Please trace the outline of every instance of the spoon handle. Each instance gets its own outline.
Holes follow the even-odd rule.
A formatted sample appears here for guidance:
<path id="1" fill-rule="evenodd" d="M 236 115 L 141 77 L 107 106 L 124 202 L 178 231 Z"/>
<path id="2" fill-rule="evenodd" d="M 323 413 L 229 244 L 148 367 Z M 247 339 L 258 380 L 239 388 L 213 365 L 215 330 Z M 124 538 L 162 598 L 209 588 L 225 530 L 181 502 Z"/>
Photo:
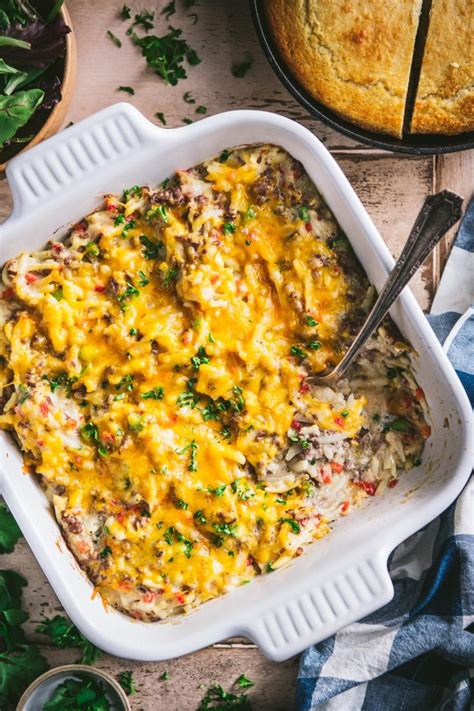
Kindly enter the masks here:
<path id="1" fill-rule="evenodd" d="M 458 195 L 446 189 L 436 194 L 427 197 L 419 213 L 405 245 L 394 267 L 359 333 L 338 365 L 326 376 L 316 376 L 316 380 L 321 383 L 327 383 L 336 381 L 342 376 L 386 315 L 392 305 L 418 268 L 433 250 L 448 229 L 456 223 L 461 217 L 463 199 Z"/>

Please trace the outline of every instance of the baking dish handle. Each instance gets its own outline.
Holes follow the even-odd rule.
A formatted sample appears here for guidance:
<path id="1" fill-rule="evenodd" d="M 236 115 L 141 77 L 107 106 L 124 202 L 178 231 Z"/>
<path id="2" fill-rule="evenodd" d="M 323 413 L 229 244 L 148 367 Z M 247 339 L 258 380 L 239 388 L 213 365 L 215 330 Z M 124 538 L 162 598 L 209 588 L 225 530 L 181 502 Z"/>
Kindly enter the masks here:
<path id="1" fill-rule="evenodd" d="M 128 103 L 117 103 L 67 128 L 10 161 L 5 172 L 12 192 L 14 207 L 9 221 L 19 218 L 38 206 L 43 206 L 51 200 L 77 191 L 81 184 L 86 182 L 90 189 L 106 170 L 110 175 L 110 166 L 127 161 L 127 165 L 134 161 L 147 145 L 156 144 L 157 137 L 171 132 L 153 125 L 136 109 Z"/>
<path id="2" fill-rule="evenodd" d="M 255 623 L 255 617 L 241 628 L 241 633 L 253 640 L 268 658 L 274 661 L 284 661 L 334 634 L 349 624 L 361 619 L 380 608 L 392 599 L 394 590 L 387 566 L 388 552 L 380 552 L 358 561 L 352 562 L 341 571 L 337 563 L 334 572 L 313 586 L 309 587 L 302 593 L 298 590 L 297 596 L 287 600 L 282 605 L 274 606 L 269 603 L 263 615 Z"/>

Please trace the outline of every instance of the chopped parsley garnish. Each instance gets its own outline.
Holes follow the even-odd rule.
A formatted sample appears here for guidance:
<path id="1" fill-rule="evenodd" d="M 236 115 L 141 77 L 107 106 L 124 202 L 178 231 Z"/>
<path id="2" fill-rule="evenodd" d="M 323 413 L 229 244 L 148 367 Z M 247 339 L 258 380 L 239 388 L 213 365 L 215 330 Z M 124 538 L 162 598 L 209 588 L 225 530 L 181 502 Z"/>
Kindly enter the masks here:
<path id="1" fill-rule="evenodd" d="M 126 220 L 125 221 L 125 216 L 124 214 L 120 214 L 115 218 L 114 222 L 114 226 L 117 227 L 121 225 L 121 224 L 125 224 Z"/>
<path id="2" fill-rule="evenodd" d="M 82 656 L 78 662 L 84 664 L 91 664 L 101 657 L 102 653 L 90 642 L 82 635 L 72 622 L 60 615 L 56 615 L 54 618 L 43 620 L 36 628 L 36 632 L 43 634 L 49 637 L 52 645 L 57 648 L 80 648 L 82 651 Z"/>
<path id="3" fill-rule="evenodd" d="M 128 426 L 131 432 L 138 432 L 142 431 L 144 427 L 144 423 L 143 416 L 137 413 L 132 413 L 128 415 Z"/>
<path id="4" fill-rule="evenodd" d="M 204 346 L 200 346 L 197 351 L 196 355 L 191 357 L 191 363 L 195 370 L 199 369 L 200 365 L 204 364 L 208 364 L 210 361 L 210 356 L 206 352 Z"/>
<path id="5" fill-rule="evenodd" d="M 236 532 L 238 529 L 238 523 L 230 523 L 226 522 L 224 523 L 213 523 L 212 526 L 217 533 L 220 534 L 230 536 L 235 536 Z"/>
<path id="6" fill-rule="evenodd" d="M 247 678 L 245 674 L 241 674 L 235 682 L 235 685 L 239 686 L 241 688 L 249 688 L 253 686 L 254 686 L 254 682 Z"/>
<path id="7" fill-rule="evenodd" d="M 164 671 L 160 676 L 160 679 L 166 681 L 170 679 L 170 675 L 168 671 Z"/>
<path id="8" fill-rule="evenodd" d="M 158 205 L 151 209 L 147 213 L 147 219 L 153 219 L 157 217 L 162 219 L 164 223 L 168 223 L 168 217 L 166 207 L 163 205 Z"/>
<path id="9" fill-rule="evenodd" d="M 136 227 L 136 221 L 132 219 L 130 220 L 126 220 L 122 231 L 122 237 L 127 239 L 128 235 L 128 231 Z"/>
<path id="10" fill-rule="evenodd" d="M 147 286 L 150 282 L 150 281 L 143 271 L 139 270 L 138 272 L 139 280 L 139 285 L 143 287 Z"/>
<path id="11" fill-rule="evenodd" d="M 204 525 L 208 522 L 202 510 L 197 510 L 192 518 L 202 525 Z"/>
<path id="12" fill-rule="evenodd" d="M 98 430 L 96 425 L 91 422 L 89 422 L 80 429 L 80 433 L 82 437 L 86 442 L 90 444 L 94 444 L 97 448 L 99 455 L 103 456 L 107 456 L 108 453 L 106 448 L 102 442 L 99 436 Z"/>
<path id="13" fill-rule="evenodd" d="M 14 549 L 17 542 L 22 535 L 17 523 L 12 515 L 9 511 L 4 503 L 0 502 L 0 554 L 11 553 Z M 2 637 L 3 635 L 4 629 L 2 629 Z M 3 590 L 1 594 L 5 594 Z M 2 619 L 2 627 L 4 622 Z M 2 616 L 0 613 L 0 619 Z"/>
<path id="14" fill-rule="evenodd" d="M 255 496 L 255 495 L 251 488 L 246 485 L 242 484 L 242 481 L 246 481 L 239 478 L 231 482 L 231 489 L 233 493 L 238 495 L 238 498 L 242 501 L 246 501 Z"/>
<path id="15" fill-rule="evenodd" d="M 194 98 L 192 96 L 191 92 L 188 91 L 184 93 L 183 98 L 186 103 L 190 104 L 194 104 L 196 103 Z"/>
<path id="16" fill-rule="evenodd" d="M 162 253 L 163 247 L 163 243 L 160 241 L 155 242 L 150 239 L 144 235 L 140 235 L 140 239 L 143 249 L 143 256 L 149 260 L 158 258 Z"/>
<path id="17" fill-rule="evenodd" d="M 141 395 L 142 399 L 147 399 L 162 400 L 164 397 L 165 392 L 163 386 L 157 386 L 151 390 L 143 393 Z"/>
<path id="18" fill-rule="evenodd" d="M 172 267 L 167 270 L 164 274 L 162 279 L 162 283 L 164 288 L 168 289 L 172 283 L 176 280 L 179 274 L 178 268 Z"/>
<path id="19" fill-rule="evenodd" d="M 223 233 L 226 234 L 231 234 L 235 233 L 236 229 L 236 225 L 232 222 L 225 222 L 223 225 Z"/>
<path id="20" fill-rule="evenodd" d="M 41 379 L 47 380 L 50 384 L 51 392 L 54 392 L 63 386 L 66 390 L 68 395 L 71 396 L 71 389 L 73 384 L 77 382 L 78 378 L 75 376 L 69 376 L 65 371 L 60 371 L 55 377 L 51 377 L 46 375 Z"/>
<path id="21" fill-rule="evenodd" d="M 131 11 L 130 7 L 125 4 L 124 4 L 119 14 L 119 15 L 122 20 L 126 20 L 131 18 Z"/>
<path id="22" fill-rule="evenodd" d="M 233 386 L 232 391 L 235 399 L 231 401 L 231 405 L 236 412 L 242 412 L 245 407 L 245 403 L 244 399 L 242 395 L 242 388 L 238 386 Z"/>
<path id="23" fill-rule="evenodd" d="M 319 350 L 321 347 L 321 343 L 317 341 L 312 341 L 307 343 L 307 347 L 311 350 Z"/>
<path id="24" fill-rule="evenodd" d="M 193 391 L 187 390 L 189 391 L 185 391 L 178 396 L 177 401 L 178 406 L 183 407 L 187 406 L 193 408 L 197 407 L 196 406 L 199 401 L 199 395 Z"/>
<path id="25" fill-rule="evenodd" d="M 386 432 L 391 430 L 403 433 L 406 433 L 410 431 L 410 426 L 408 422 L 403 418 L 397 418 L 392 421 L 384 425 L 383 432 Z"/>
<path id="26" fill-rule="evenodd" d="M 307 355 L 304 350 L 302 350 L 299 346 L 295 345 L 293 345 L 290 350 L 290 354 L 293 356 L 303 359 L 307 357 Z"/>
<path id="27" fill-rule="evenodd" d="M 131 374 L 127 374 L 115 385 L 115 389 L 118 390 L 123 389 L 129 392 L 133 390 L 134 384 L 133 386 L 134 376 Z"/>
<path id="28" fill-rule="evenodd" d="M 162 112 L 157 112 L 156 111 L 155 116 L 163 125 L 167 125 L 167 120 L 166 122 L 165 114 Z"/>
<path id="29" fill-rule="evenodd" d="M 128 697 L 138 692 L 137 691 L 133 677 L 132 671 L 123 671 L 118 674 L 118 680 L 120 684 L 125 691 Z"/>
<path id="30" fill-rule="evenodd" d="M 101 551 L 99 554 L 99 557 L 103 559 L 107 558 L 112 552 L 112 550 L 109 546 L 105 546 Z"/>
<path id="31" fill-rule="evenodd" d="M 209 487 L 208 489 L 209 493 L 212 493 L 218 497 L 221 497 L 224 493 L 227 485 L 224 484 L 214 488 Z"/>
<path id="32" fill-rule="evenodd" d="M 381 421 L 381 417 L 380 414 L 376 413 L 372 416 L 372 420 L 375 422 L 379 423 Z"/>
<path id="33" fill-rule="evenodd" d="M 179 542 L 184 544 L 185 549 L 183 554 L 188 558 L 190 558 L 193 545 L 192 542 L 185 538 L 182 533 L 178 531 L 175 527 L 169 527 L 166 531 L 164 535 L 164 539 L 167 544 L 171 545 L 175 542 Z"/>
<path id="34" fill-rule="evenodd" d="M 189 445 L 190 449 L 190 461 L 188 466 L 188 470 L 193 472 L 197 471 L 197 454 L 198 446 L 194 439 Z"/>
<path id="35" fill-rule="evenodd" d="M 154 25 L 153 23 L 154 19 L 154 12 L 147 10 L 142 11 L 144 12 L 135 15 L 133 25 L 136 26 L 141 26 L 147 32 L 152 29 L 153 29 Z"/>
<path id="36" fill-rule="evenodd" d="M 234 77 L 239 78 L 243 78 L 247 73 L 251 67 L 253 63 L 253 59 L 250 58 L 240 63 L 234 63 L 231 68 L 231 71 Z"/>
<path id="37" fill-rule="evenodd" d="M 226 149 L 221 152 L 221 153 L 218 160 L 222 163 L 227 161 L 231 154 L 231 151 L 227 149 Z"/>
<path id="38" fill-rule="evenodd" d="M 221 685 L 215 684 L 208 689 L 201 701 L 197 711 L 252 711 L 252 706 L 246 693 L 239 694 L 238 696 L 230 692 L 226 692 Z"/>
<path id="39" fill-rule="evenodd" d="M 216 339 L 213 337 L 212 333 L 209 333 L 208 336 L 208 341 L 211 343 L 216 343 Z"/>
<path id="40" fill-rule="evenodd" d="M 199 408 L 202 415 L 204 421 L 216 420 L 217 421 L 220 417 L 221 411 L 215 402 L 211 400 L 204 408 Z"/>
<path id="41" fill-rule="evenodd" d="M 123 193 L 124 201 L 128 200 L 129 196 L 140 197 L 142 196 L 142 189 L 139 185 L 135 185 L 130 188 L 124 190 Z"/>
<path id="42" fill-rule="evenodd" d="M 86 251 L 87 255 L 92 256 L 98 256 L 100 252 L 100 251 L 96 243 L 91 241 L 86 244 Z"/>
<path id="43" fill-rule="evenodd" d="M 200 60 L 197 54 L 181 36 L 183 31 L 180 29 L 171 28 L 169 33 L 161 37 L 153 35 L 140 38 L 134 35 L 132 40 L 141 48 L 142 54 L 150 68 L 167 83 L 175 86 L 180 79 L 185 79 L 187 75 L 183 64 L 186 59 L 190 65 L 200 64 Z"/>
<path id="44" fill-rule="evenodd" d="M 298 211 L 298 214 L 301 220 L 308 222 L 310 219 L 310 215 L 308 210 L 305 206 L 301 206 Z"/>
<path id="45" fill-rule="evenodd" d="M 171 15 L 175 14 L 176 10 L 175 4 L 175 0 L 171 0 L 162 10 L 160 14 L 165 15 L 165 19 L 168 21 Z"/>
<path id="46" fill-rule="evenodd" d="M 295 519 L 289 518 L 282 518 L 281 520 L 280 518 L 280 523 L 287 523 L 295 534 L 299 534 L 301 529 L 299 524 Z"/>
<path id="47" fill-rule="evenodd" d="M 180 450 L 176 450 L 176 453 L 180 455 L 185 453 L 189 450 L 189 458 L 188 471 L 196 472 L 198 468 L 197 465 L 197 455 L 198 445 L 194 439 L 190 443 Z"/>
<path id="48" fill-rule="evenodd" d="M 245 214 L 245 221 L 248 221 L 255 218 L 257 215 L 256 210 L 251 206 L 249 206 Z"/>
<path id="49" fill-rule="evenodd" d="M 189 125 L 193 123 L 193 120 L 188 117 L 186 117 L 182 119 L 182 122 L 187 125 Z"/>
<path id="50" fill-rule="evenodd" d="M 58 302 L 63 300 L 64 296 L 63 292 L 63 288 L 62 286 L 58 286 L 51 294 Z"/>
<path id="51" fill-rule="evenodd" d="M 131 283 L 127 281 L 126 283 L 126 287 L 122 294 L 117 297 L 118 302 L 123 306 L 124 305 L 124 301 L 132 299 L 132 298 L 136 298 L 140 295 L 140 291 Z"/>
<path id="52" fill-rule="evenodd" d="M 184 500 L 179 498 L 178 500 L 177 498 L 176 504 L 177 508 L 184 510 L 187 510 L 189 506 L 188 505 Z"/>
<path id="53" fill-rule="evenodd" d="M 120 91 L 128 94 L 133 96 L 134 94 L 135 96 L 135 91 L 132 87 L 128 86 L 122 86 L 122 85 L 117 88 L 117 91 Z"/>
<path id="54" fill-rule="evenodd" d="M 121 40 L 113 33 L 109 30 L 108 29 L 106 33 L 109 38 L 114 43 L 116 47 L 121 48 L 122 44 Z"/>
<path id="55" fill-rule="evenodd" d="M 202 105 L 201 105 L 196 108 L 196 113 L 201 114 L 206 114 L 207 112 L 207 107 Z"/>
<path id="56" fill-rule="evenodd" d="M 308 326 L 313 327 L 315 327 L 319 325 L 319 324 L 315 319 L 310 316 L 307 316 L 306 318 L 306 322 Z"/>
<path id="57" fill-rule="evenodd" d="M 345 410 L 341 412 L 341 416 L 345 418 L 349 416 L 349 411 Z"/>

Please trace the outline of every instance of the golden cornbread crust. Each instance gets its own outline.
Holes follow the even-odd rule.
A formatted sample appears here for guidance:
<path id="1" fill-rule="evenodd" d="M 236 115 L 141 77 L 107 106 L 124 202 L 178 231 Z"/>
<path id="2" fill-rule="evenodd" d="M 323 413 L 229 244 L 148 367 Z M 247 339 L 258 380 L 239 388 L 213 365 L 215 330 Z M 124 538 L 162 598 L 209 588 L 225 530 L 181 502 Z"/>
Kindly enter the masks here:
<path id="1" fill-rule="evenodd" d="M 401 137 L 410 69 L 422 0 L 405 0 L 395 3 L 378 0 L 280 0 L 266 0 L 266 11 L 275 42 L 289 67 L 309 93 L 343 117 L 371 130 Z"/>
<path id="2" fill-rule="evenodd" d="M 411 127 L 412 133 L 432 133 L 457 134 L 474 129 L 474 4 L 472 0 L 433 0 L 430 17 L 430 21 Z"/>

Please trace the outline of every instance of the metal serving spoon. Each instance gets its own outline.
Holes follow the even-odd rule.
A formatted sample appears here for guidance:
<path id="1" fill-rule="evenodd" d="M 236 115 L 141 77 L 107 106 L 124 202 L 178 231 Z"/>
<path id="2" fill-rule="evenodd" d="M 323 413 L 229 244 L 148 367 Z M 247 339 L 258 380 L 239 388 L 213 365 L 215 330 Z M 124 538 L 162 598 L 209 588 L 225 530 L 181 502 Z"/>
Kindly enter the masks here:
<path id="1" fill-rule="evenodd" d="M 378 327 L 392 305 L 411 278 L 415 272 L 432 251 L 449 228 L 461 218 L 463 198 L 447 189 L 426 198 L 401 254 L 360 331 L 340 362 L 327 374 L 309 376 L 312 382 L 319 385 L 332 385 L 343 376 L 353 361 L 358 355 L 370 337 Z"/>

